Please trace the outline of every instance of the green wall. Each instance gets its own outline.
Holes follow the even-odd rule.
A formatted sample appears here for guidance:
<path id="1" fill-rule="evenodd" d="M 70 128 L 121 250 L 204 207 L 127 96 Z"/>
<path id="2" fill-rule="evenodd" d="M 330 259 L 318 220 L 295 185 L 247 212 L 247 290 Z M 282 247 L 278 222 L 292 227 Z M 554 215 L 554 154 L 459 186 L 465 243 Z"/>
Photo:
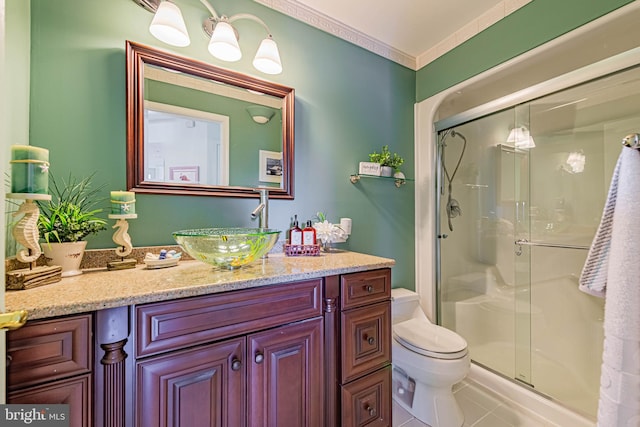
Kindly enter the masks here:
<path id="1" fill-rule="evenodd" d="M 369 160 L 367 154 L 386 145 L 406 158 L 405 175 L 413 177 L 413 107 L 415 96 L 415 72 L 249 0 L 215 0 L 216 11 L 228 15 L 243 12 L 257 14 L 268 24 L 280 48 L 284 72 L 277 76 L 260 75 L 250 64 L 262 36 L 260 27 L 249 21 L 238 21 L 244 58 L 236 63 L 223 63 L 210 56 L 200 26 L 207 13 L 204 7 L 196 0 L 178 0 L 193 40 L 190 46 L 182 49 L 164 45 L 149 34 L 148 25 L 153 16 L 130 0 L 31 0 L 31 51 L 30 144 L 50 149 L 51 172 L 65 176 L 70 170 L 81 177 L 97 171 L 97 180 L 107 183 L 106 198 L 109 190 L 123 189 L 125 185 L 125 39 L 143 43 L 290 86 L 296 89 L 295 134 L 295 200 L 271 200 L 270 226 L 285 231 L 295 213 L 304 222 L 321 210 L 335 223 L 342 217 L 353 218 L 353 234 L 342 248 L 396 259 L 393 275 L 394 286 L 414 286 L 414 183 L 409 183 L 398 190 L 390 181 L 367 180 L 355 185 L 349 183 L 349 175 L 357 170 L 357 162 Z M 129 230 L 134 246 L 173 244 L 170 232 L 181 228 L 216 226 L 251 225 L 249 216 L 258 199 L 149 195 L 141 194 L 136 196 L 138 219 L 131 221 Z M 88 239 L 90 248 L 110 248 L 116 246 L 111 240 L 112 230 Z"/>
<path id="2" fill-rule="evenodd" d="M 427 98 L 549 41 L 633 1 L 629 0 L 534 0 L 451 51 L 420 69 L 417 73 L 416 82 L 416 101 L 420 102 Z"/>
<path id="3" fill-rule="evenodd" d="M 152 38 L 147 28 L 152 16 L 130 0 L 31 0 L 31 10 L 30 105 L 30 144 L 49 148 L 53 172 L 62 175 L 71 171 L 82 177 L 96 170 L 98 180 L 107 183 L 107 189 L 123 189 L 125 184 L 125 40 L 133 40 L 296 88 L 295 201 L 272 200 L 269 225 L 284 231 L 295 213 L 303 222 L 323 210 L 336 223 L 340 217 L 353 217 L 353 234 L 343 248 L 393 258 L 398 262 L 393 271 L 394 286 L 414 287 L 414 185 L 412 181 L 398 190 L 390 182 L 371 179 L 352 185 L 347 177 L 357 169 L 357 162 L 368 160 L 367 154 L 387 144 L 406 159 L 403 169 L 408 178 L 413 176 L 413 104 L 573 29 L 630 2 L 626 0 L 536 0 L 416 72 L 248 0 L 215 0 L 216 11 L 229 15 L 241 12 L 257 14 L 269 25 L 280 49 L 285 72 L 277 76 L 263 76 L 251 67 L 252 56 L 261 39 L 260 28 L 250 21 L 238 22 L 244 58 L 233 64 L 220 62 L 208 55 L 199 24 L 208 14 L 197 0 L 178 0 L 190 30 L 192 45 L 186 48 L 171 48 Z M 130 232 L 135 246 L 172 244 L 171 230 L 190 227 L 250 225 L 249 214 L 258 201 L 233 198 L 137 195 L 138 219 L 131 222 Z M 110 229 L 89 240 L 89 248 L 113 248 Z"/>

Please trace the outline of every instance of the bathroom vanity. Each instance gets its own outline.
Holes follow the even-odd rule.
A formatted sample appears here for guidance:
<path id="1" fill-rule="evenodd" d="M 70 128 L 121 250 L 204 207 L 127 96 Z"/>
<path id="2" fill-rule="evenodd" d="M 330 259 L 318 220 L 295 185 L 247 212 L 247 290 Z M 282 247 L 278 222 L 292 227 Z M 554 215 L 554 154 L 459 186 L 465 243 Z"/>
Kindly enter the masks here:
<path id="1" fill-rule="evenodd" d="M 8 403 L 69 403 L 72 426 L 391 426 L 391 360 L 390 269 L 394 260 L 349 252 L 338 252 L 315 257 L 286 257 L 278 253 L 263 261 L 235 270 L 221 271 L 196 261 L 185 261 L 170 269 L 148 270 L 141 266 L 133 270 L 89 272 L 42 288 L 6 293 L 7 310 L 28 309 L 31 318 L 23 328 L 8 333 Z"/>

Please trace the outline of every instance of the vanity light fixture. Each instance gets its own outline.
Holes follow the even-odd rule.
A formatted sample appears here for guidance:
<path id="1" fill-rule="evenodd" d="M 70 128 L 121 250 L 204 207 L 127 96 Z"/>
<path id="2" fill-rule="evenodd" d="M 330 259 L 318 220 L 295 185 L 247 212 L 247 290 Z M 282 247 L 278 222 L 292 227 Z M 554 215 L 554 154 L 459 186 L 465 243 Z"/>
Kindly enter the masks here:
<path id="1" fill-rule="evenodd" d="M 511 130 L 507 139 L 507 142 L 512 144 L 516 148 L 527 149 L 536 147 L 534 140 L 529 131 L 525 126 L 520 126 L 514 128 Z"/>
<path id="2" fill-rule="evenodd" d="M 208 50 L 213 56 L 221 60 L 229 62 L 237 61 L 243 56 L 238 43 L 239 37 L 238 31 L 232 26 L 233 22 L 243 19 L 254 21 L 260 25 L 266 30 L 267 36 L 261 43 L 253 60 L 253 66 L 258 70 L 267 74 L 281 74 L 282 66 L 277 44 L 273 39 L 270 31 L 266 24 L 259 18 L 251 14 L 241 13 L 228 17 L 224 15 L 218 15 L 212 6 L 205 0 L 199 0 L 207 9 L 212 16 L 203 21 L 203 29 L 210 39 Z M 162 42 L 179 47 L 190 45 L 190 40 L 181 11 L 175 3 L 169 0 L 132 0 L 137 4 L 155 14 L 149 29 L 152 35 Z"/>

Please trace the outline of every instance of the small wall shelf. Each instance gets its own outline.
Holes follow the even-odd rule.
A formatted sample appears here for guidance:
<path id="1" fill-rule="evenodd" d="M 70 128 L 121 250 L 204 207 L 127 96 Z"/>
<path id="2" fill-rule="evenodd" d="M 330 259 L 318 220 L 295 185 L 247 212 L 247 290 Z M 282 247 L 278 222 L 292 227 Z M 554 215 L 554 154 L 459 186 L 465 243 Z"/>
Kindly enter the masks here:
<path id="1" fill-rule="evenodd" d="M 386 180 L 392 180 L 397 188 L 399 188 L 403 185 L 408 181 L 412 182 L 414 179 L 402 178 L 398 178 L 391 176 L 391 177 L 371 175 L 361 174 L 350 174 L 350 180 L 353 185 L 359 182 L 361 178 L 370 178 Z"/>

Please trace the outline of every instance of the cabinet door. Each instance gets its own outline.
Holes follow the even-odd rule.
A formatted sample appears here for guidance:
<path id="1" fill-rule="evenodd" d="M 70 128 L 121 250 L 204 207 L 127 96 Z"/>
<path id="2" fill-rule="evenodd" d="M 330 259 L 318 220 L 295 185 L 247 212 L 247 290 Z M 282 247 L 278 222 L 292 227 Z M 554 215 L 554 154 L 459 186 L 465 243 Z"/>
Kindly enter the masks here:
<path id="1" fill-rule="evenodd" d="M 249 354 L 248 369 L 250 381 L 248 402 L 249 408 L 249 427 L 267 426 L 289 426 L 324 427 L 323 396 L 324 387 L 322 362 L 323 346 L 323 318 L 316 318 L 253 334 L 248 337 Z"/>
<path id="2" fill-rule="evenodd" d="M 176 427 L 245 426 L 245 397 L 246 370 L 244 361 L 245 347 L 244 337 L 227 341 L 156 357 L 138 363 L 136 367 L 137 378 L 136 415 L 136 425 L 158 427 L 169 426 Z"/>
<path id="3" fill-rule="evenodd" d="M 342 386 L 342 427 L 388 427 L 392 425 L 391 392 L 391 365 L 350 383 L 346 385 Z"/>
<path id="4" fill-rule="evenodd" d="M 342 312 L 342 383 L 346 383 L 386 365 L 391 362 L 391 309 L 389 301 Z"/>

